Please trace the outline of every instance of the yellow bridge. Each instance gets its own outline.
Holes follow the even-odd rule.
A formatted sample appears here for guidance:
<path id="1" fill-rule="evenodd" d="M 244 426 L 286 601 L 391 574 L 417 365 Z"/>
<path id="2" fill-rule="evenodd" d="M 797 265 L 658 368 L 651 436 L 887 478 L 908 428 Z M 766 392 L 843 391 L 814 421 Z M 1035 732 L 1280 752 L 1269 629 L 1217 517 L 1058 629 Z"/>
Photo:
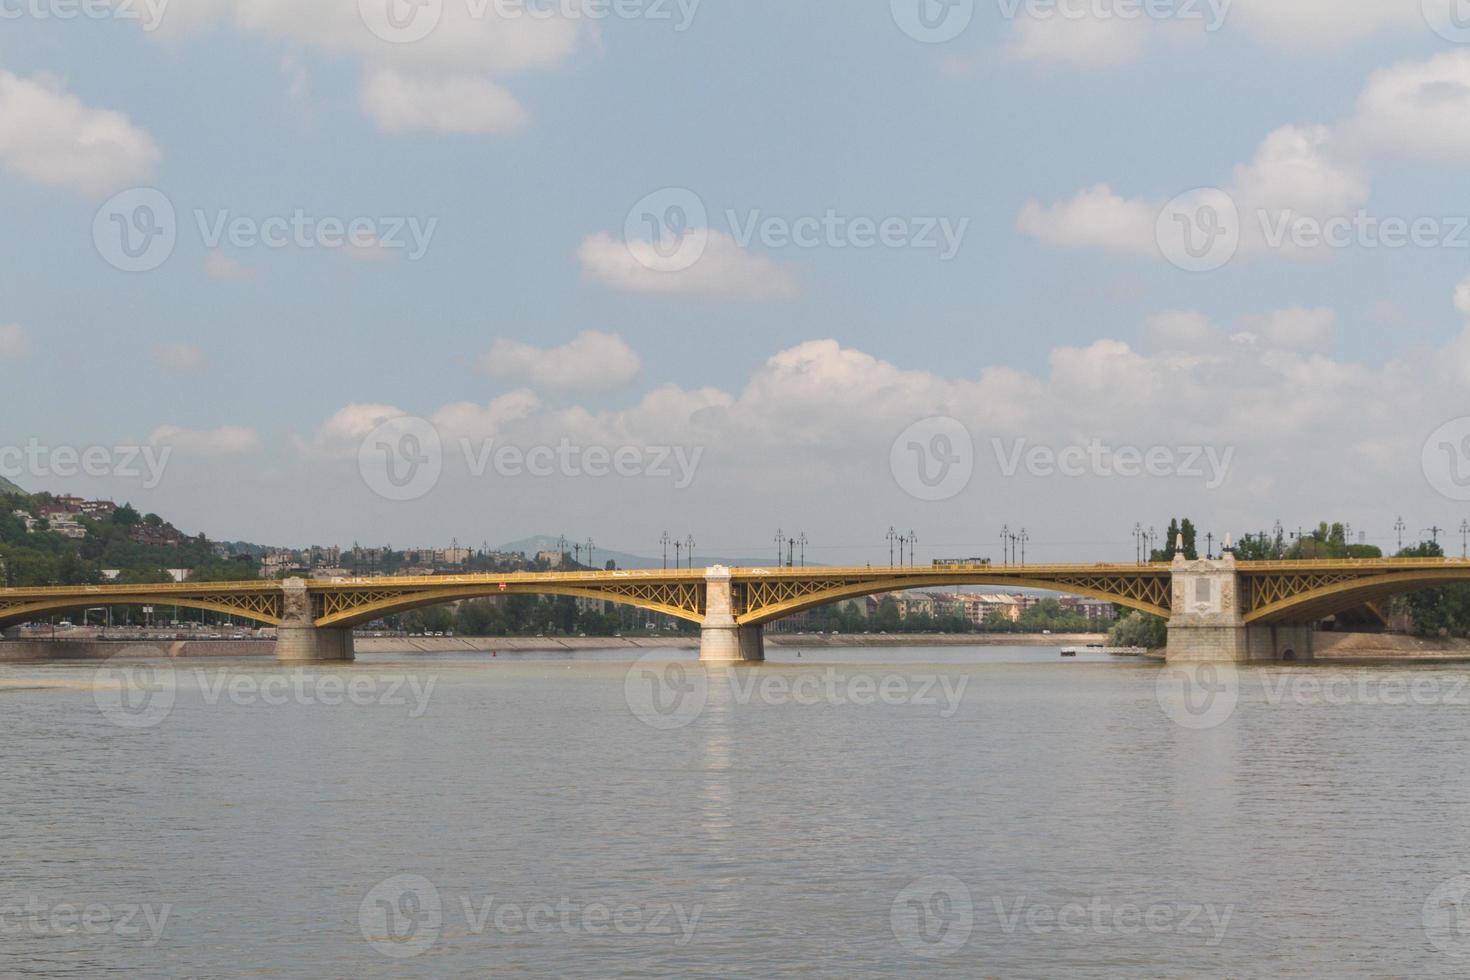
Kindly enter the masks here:
<path id="1" fill-rule="evenodd" d="M 53 587 L 0 590 L 0 627 L 100 606 L 167 605 L 226 613 L 279 629 L 278 654 L 288 659 L 351 659 L 351 627 L 417 608 L 482 597 L 527 594 L 583 597 L 639 607 L 702 625 L 705 660 L 757 660 L 763 658 L 759 627 L 768 622 L 819 606 L 876 593 L 948 586 L 1000 586 L 1034 588 L 1102 599 L 1170 620 L 1170 655 L 1188 659 L 1276 659 L 1284 654 L 1275 628 L 1307 627 L 1323 618 L 1399 594 L 1470 579 L 1470 560 L 1420 559 L 1236 562 L 1228 554 L 1224 560 L 1143 564 L 963 565 L 827 568 L 761 568 L 634 571 L 580 571 L 452 576 Z M 1294 655 L 1309 656 L 1310 644 L 1299 632 L 1286 635 Z M 1272 626 L 1271 656 L 1246 641 Z"/>

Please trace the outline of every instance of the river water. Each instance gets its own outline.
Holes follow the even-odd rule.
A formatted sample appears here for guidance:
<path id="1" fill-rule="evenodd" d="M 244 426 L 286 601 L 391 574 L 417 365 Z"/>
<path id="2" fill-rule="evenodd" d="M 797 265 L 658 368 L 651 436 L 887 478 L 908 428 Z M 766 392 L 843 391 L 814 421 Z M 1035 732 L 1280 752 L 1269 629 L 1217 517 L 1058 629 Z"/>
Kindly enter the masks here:
<path id="1" fill-rule="evenodd" d="M 261 661 L 0 666 L 0 840 L 0 976 L 333 977 L 633 976 L 810 977 L 1465 976 L 1470 966 L 1470 740 L 1470 670 L 1456 665 L 1266 667 L 1189 673 L 1097 654 L 1063 660 L 1053 648 L 773 649 L 766 667 L 706 670 L 668 650 L 631 664 L 628 652 L 362 659 L 354 665 L 286 671 Z"/>

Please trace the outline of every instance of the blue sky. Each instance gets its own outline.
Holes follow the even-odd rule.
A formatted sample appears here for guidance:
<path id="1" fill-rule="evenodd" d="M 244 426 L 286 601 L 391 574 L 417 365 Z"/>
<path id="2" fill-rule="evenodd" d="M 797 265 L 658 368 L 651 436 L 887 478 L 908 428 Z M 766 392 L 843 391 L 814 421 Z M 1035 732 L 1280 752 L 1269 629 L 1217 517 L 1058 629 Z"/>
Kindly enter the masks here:
<path id="1" fill-rule="evenodd" d="M 112 475 L 77 482 L 37 472 L 5 473 L 29 488 L 109 493 L 161 511 L 188 529 L 275 542 L 499 540 L 559 531 L 645 552 L 669 520 L 727 553 L 759 546 L 779 522 L 804 526 L 832 560 L 878 557 L 887 523 L 912 523 L 934 550 L 984 544 L 1004 522 L 1035 524 L 1042 557 L 1127 557 L 1131 525 L 1188 511 L 1226 532 L 1339 515 L 1383 536 L 1400 509 L 1423 525 L 1458 523 L 1464 510 L 1420 466 L 1429 433 L 1467 412 L 1458 285 L 1470 271 L 1470 246 L 1285 250 L 1246 240 L 1226 266 L 1206 273 L 1181 272 L 1139 227 L 1171 197 L 1197 187 L 1223 187 L 1246 213 L 1436 217 L 1470 214 L 1462 189 L 1470 138 L 1403 135 L 1470 130 L 1470 55 L 1403 3 L 1236 0 L 1218 33 L 1187 23 L 1005 17 L 993 0 L 953 42 L 922 44 L 902 32 L 889 3 L 699 3 L 687 31 L 654 19 L 562 20 L 543 26 L 443 23 L 426 41 L 391 45 L 372 36 L 357 0 L 310 7 L 239 0 L 172 0 L 154 32 L 129 19 L 6 19 L 0 52 L 0 201 L 11 227 L 0 240 L 0 352 L 8 444 L 174 446 L 167 478 L 153 488 Z M 428 494 L 388 502 L 366 485 L 354 449 L 393 413 L 432 419 L 453 456 L 462 437 L 520 444 L 704 446 L 699 478 L 689 485 L 568 475 L 494 482 L 449 467 Z M 1032 444 L 1234 449 L 1232 471 L 1222 488 L 1191 479 L 999 473 L 995 440 Z M 315 247 L 205 246 L 194 213 L 262 220 L 300 210 L 316 217 L 435 223 L 423 257 Z M 968 222 L 953 259 L 922 248 L 808 248 L 728 241 L 727 210 L 793 221 L 833 211 L 852 218 Z M 689 270 L 629 269 L 624 224 L 636 201 L 668 187 L 694 192 L 716 237 Z M 93 221 L 115 194 L 137 186 L 160 190 L 176 210 L 178 243 L 159 268 L 130 274 L 110 266 L 94 242 Z M 981 464 L 962 491 L 940 501 L 915 499 L 889 457 L 901 431 L 932 417 L 959 419 Z M 1076 371 L 1113 381 L 1092 391 L 1057 366 L 1057 351 L 1090 351 Z M 468 437 L 443 411 L 462 402 L 483 408 Z M 622 364 L 617 383 L 572 363 L 577 356 Z M 515 344 L 517 372 L 486 365 L 498 341 Z M 1069 206 L 1101 184 L 1112 194 L 1100 211 Z M 557 350 L 587 332 L 618 341 Z"/>

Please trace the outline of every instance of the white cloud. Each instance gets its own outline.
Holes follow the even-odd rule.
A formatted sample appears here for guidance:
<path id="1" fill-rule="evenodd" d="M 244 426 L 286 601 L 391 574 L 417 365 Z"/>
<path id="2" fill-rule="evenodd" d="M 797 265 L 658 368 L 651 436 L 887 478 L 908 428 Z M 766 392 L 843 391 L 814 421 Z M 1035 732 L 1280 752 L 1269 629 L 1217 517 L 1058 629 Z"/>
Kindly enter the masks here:
<path id="1" fill-rule="evenodd" d="M 1125 253 L 1155 255 L 1158 249 L 1155 238 L 1155 226 L 1162 204 L 1121 197 L 1104 183 L 1077 193 L 1072 199 L 1046 207 L 1032 199 L 1023 206 L 1017 225 L 1020 231 L 1048 244 L 1072 248 L 1095 247 Z"/>
<path id="2" fill-rule="evenodd" d="M 704 249 L 691 266 L 682 252 L 672 257 L 660 254 L 653 242 L 636 240 L 625 243 L 604 232 L 586 238 L 577 251 L 584 276 L 619 291 L 668 296 L 683 296 L 719 300 L 752 301 L 790 301 L 800 297 L 800 284 L 794 273 L 782 263 L 744 250 L 732 236 L 710 228 Z"/>
<path id="3" fill-rule="evenodd" d="M 1022 15 L 1016 21 L 1005 54 L 1012 60 L 1064 65 L 1080 69 L 1106 68 L 1132 62 L 1142 54 L 1148 44 L 1150 26 L 1142 21 L 1090 16 L 1054 16 L 1042 18 Z"/>
<path id="4" fill-rule="evenodd" d="M 1315 250 L 1294 249 L 1288 235 L 1278 245 L 1271 240 L 1285 219 L 1350 215 L 1367 202 L 1371 184 L 1361 168 L 1343 157 L 1332 129 L 1324 126 L 1306 127 L 1284 126 L 1267 135 L 1251 162 L 1234 167 L 1233 181 L 1221 190 L 1231 198 L 1239 215 L 1242 253 L 1259 254 L 1274 250 L 1284 254 L 1315 255 Z M 1046 207 L 1033 200 L 1024 205 L 1017 222 L 1018 230 L 1048 244 L 1073 248 L 1097 248 L 1127 254 L 1160 256 L 1156 225 L 1168 202 L 1161 199 L 1123 198 L 1105 184 L 1081 191 L 1072 198 Z"/>
<path id="5" fill-rule="evenodd" d="M 1344 160 L 1336 147 L 1333 132 L 1328 126 L 1283 126 L 1268 135 L 1249 164 L 1238 165 L 1234 171 L 1234 183 L 1228 190 L 1243 210 L 1292 211 L 1297 214 L 1324 216 L 1348 213 L 1365 203 L 1370 193 L 1369 181 L 1359 168 Z"/>
<path id="6" fill-rule="evenodd" d="M 495 380 L 554 391 L 598 393 L 616 390 L 633 384 L 642 368 L 640 358 L 619 336 L 587 330 L 565 345 L 551 349 L 539 348 L 505 338 L 497 339 L 489 352 L 481 356 L 477 364 L 482 372 Z"/>
<path id="7" fill-rule="evenodd" d="M 1346 127 L 1348 134 L 1370 148 L 1391 154 L 1458 162 L 1470 160 L 1470 51 L 1463 50 L 1442 54 L 1424 62 L 1402 64 L 1373 73 L 1360 96 L 1356 114 Z"/>
<path id="8" fill-rule="evenodd" d="M 25 329 L 18 324 L 0 324 L 0 360 L 19 360 L 28 356 L 31 349 L 30 339 Z"/>
<path id="9" fill-rule="evenodd" d="M 1185 351 L 1205 349 L 1217 346 L 1221 338 L 1221 332 L 1204 314 L 1192 311 L 1173 310 L 1159 312 L 1148 317 L 1144 325 L 1144 336 L 1148 345 L 1157 350 Z"/>
<path id="10" fill-rule="evenodd" d="M 1463 314 L 1470 318 L 1470 276 L 1468 276 L 1457 285 L 1454 300 L 1456 308 Z"/>
<path id="11" fill-rule="evenodd" d="M 354 403 L 345 406 L 319 425 L 310 437 L 295 436 L 293 442 L 298 452 L 304 456 L 334 458 L 356 457 L 363 440 L 378 427 L 388 421 L 411 414 L 391 405 L 367 403 Z"/>
<path id="12" fill-rule="evenodd" d="M 205 259 L 205 271 L 210 279 L 221 281 L 253 281 L 256 277 L 256 271 L 223 252 L 211 250 Z"/>
<path id="13" fill-rule="evenodd" d="M 365 113 L 384 129 L 503 133 L 521 124 L 525 112 L 496 79 L 530 70 L 563 64 L 575 51 L 585 17 L 551 8 L 532 14 L 523 6 L 500 4 L 434 3 L 398 6 L 398 13 L 410 11 L 406 38 L 385 17 L 392 0 L 317 0 L 306 4 L 285 0 L 194 0 L 172 6 L 159 33 L 172 38 L 222 25 L 358 59 L 365 72 L 359 98 Z"/>
<path id="14" fill-rule="evenodd" d="M 1296 51 L 1304 49 L 1332 50 L 1358 43 L 1380 33 L 1403 30 L 1424 31 L 1426 27 L 1419 0 L 1288 0 L 1233 0 L 1230 16 L 1231 24 L 1240 24 L 1255 37 L 1265 42 Z"/>
<path id="15" fill-rule="evenodd" d="M 22 177 L 46 186 L 68 189 L 96 199 L 122 188 L 140 183 L 152 175 L 161 155 L 151 137 L 119 112 L 89 108 L 49 79 L 24 79 L 0 69 L 0 166 Z"/>
<path id="16" fill-rule="evenodd" d="M 1279 310 L 1266 314 L 1247 317 L 1244 322 L 1246 329 L 1268 347 L 1297 350 L 1315 350 L 1327 346 L 1333 338 L 1337 317 L 1335 311 L 1327 308 L 1306 308 L 1298 306 Z"/>
<path id="17" fill-rule="evenodd" d="M 385 131 L 423 129 L 462 133 L 488 132 L 501 133 L 519 128 L 527 120 L 525 111 L 507 89 L 486 78 L 474 76 L 434 77 L 411 77 L 395 70 L 383 69 L 372 73 L 364 83 L 361 98 L 364 111 Z"/>
<path id="18" fill-rule="evenodd" d="M 150 444 L 157 446 L 169 446 L 189 454 L 212 456 L 230 456 L 254 453 L 262 448 L 262 442 L 258 434 L 250 428 L 229 426 L 207 431 L 189 430 L 170 423 L 156 428 L 149 439 Z"/>
<path id="19" fill-rule="evenodd" d="M 1242 30 L 1256 41 L 1293 52 L 1306 51 L 1323 54 L 1361 42 L 1380 33 L 1407 30 L 1424 32 L 1427 28 L 1417 0 L 1242 0 L 1205 0 L 1192 4 L 1178 3 L 1162 8 L 1174 16 L 1148 16 L 1135 5 L 1131 16 L 1121 16 L 1123 3 L 1020 5 L 1004 53 L 1013 60 L 1092 71 L 1137 62 L 1155 46 L 1194 42 L 1217 43 L 1234 31 Z M 1460 0 L 1421 0 L 1431 5 L 1451 5 Z"/>
<path id="20" fill-rule="evenodd" d="M 149 357 L 156 366 L 168 371 L 183 374 L 198 374 L 209 370 L 209 359 L 202 349 L 194 345 L 185 343 L 169 343 L 155 347 Z"/>

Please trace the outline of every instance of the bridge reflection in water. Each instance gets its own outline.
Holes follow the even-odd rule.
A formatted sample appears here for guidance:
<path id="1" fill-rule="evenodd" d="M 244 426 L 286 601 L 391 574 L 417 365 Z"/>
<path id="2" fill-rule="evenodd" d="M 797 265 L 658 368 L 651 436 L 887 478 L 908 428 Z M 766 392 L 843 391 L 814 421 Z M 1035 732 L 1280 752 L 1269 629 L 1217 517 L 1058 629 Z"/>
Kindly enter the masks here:
<path id="1" fill-rule="evenodd" d="M 762 626 L 767 622 L 830 603 L 875 593 L 963 585 L 1029 587 L 1097 598 L 1168 619 L 1170 661 L 1310 659 L 1313 623 L 1399 594 L 1470 579 L 1470 561 L 1458 559 L 1404 559 L 1238 562 L 1228 553 L 1222 559 L 1143 564 L 956 565 L 831 568 L 723 568 L 640 571 L 580 571 L 449 576 L 50 587 L 0 590 L 0 628 L 98 606 L 167 605 L 226 613 L 278 629 L 277 657 L 286 660 L 352 660 L 352 628 L 396 613 L 467 599 L 519 594 L 573 596 L 625 604 L 690 621 L 702 627 L 701 659 L 717 662 L 764 660 Z"/>

